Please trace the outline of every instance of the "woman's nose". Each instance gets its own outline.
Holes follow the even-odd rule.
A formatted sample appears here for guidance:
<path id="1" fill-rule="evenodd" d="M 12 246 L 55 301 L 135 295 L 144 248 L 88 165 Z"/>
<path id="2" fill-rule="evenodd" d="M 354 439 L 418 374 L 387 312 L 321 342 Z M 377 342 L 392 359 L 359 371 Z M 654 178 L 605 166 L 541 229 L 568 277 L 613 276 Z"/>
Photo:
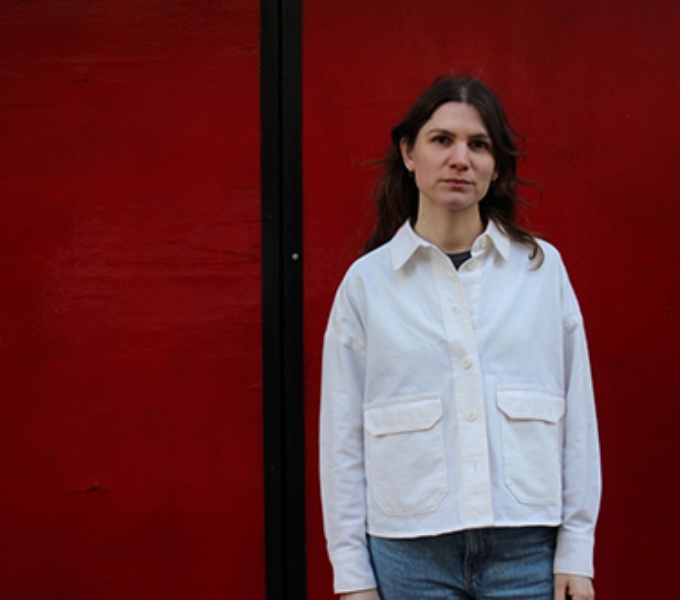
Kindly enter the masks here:
<path id="1" fill-rule="evenodd" d="M 453 144 L 449 155 L 449 159 L 448 163 L 450 167 L 465 168 L 469 166 L 469 157 L 467 145 L 463 144 Z"/>

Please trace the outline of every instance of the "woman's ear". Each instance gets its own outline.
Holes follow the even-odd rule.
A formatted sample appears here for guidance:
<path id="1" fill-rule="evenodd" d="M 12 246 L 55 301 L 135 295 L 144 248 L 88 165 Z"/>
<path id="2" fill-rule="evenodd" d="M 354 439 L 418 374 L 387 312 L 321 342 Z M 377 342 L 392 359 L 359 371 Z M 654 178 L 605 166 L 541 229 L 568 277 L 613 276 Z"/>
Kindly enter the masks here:
<path id="1" fill-rule="evenodd" d="M 410 173 L 414 172 L 415 168 L 412 157 L 411 158 L 412 147 L 408 144 L 406 139 L 402 138 L 400 142 L 400 148 L 402 159 L 406 168 Z"/>

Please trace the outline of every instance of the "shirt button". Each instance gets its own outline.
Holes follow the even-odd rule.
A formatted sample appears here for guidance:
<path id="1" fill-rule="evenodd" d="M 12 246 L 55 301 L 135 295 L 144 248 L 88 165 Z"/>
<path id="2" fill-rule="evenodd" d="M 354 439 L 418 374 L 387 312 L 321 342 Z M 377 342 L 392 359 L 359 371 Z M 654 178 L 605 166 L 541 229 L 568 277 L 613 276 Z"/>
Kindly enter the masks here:
<path id="1" fill-rule="evenodd" d="M 484 238 L 480 240 L 480 247 L 483 249 L 487 248 L 488 244 L 488 240 L 485 238 Z"/>
<path id="2" fill-rule="evenodd" d="M 468 410 L 465 415 L 465 418 L 469 421 L 473 421 L 477 419 L 477 412 L 473 410 Z"/>
<path id="3" fill-rule="evenodd" d="M 468 270 L 473 270 L 477 268 L 478 264 L 478 263 L 476 260 L 472 259 L 473 260 L 469 260 L 467 263 L 466 262 Z"/>
<path id="4" fill-rule="evenodd" d="M 466 356 L 461 359 L 461 364 L 463 368 L 467 369 L 471 367 L 472 363 L 472 362 L 469 357 Z"/>

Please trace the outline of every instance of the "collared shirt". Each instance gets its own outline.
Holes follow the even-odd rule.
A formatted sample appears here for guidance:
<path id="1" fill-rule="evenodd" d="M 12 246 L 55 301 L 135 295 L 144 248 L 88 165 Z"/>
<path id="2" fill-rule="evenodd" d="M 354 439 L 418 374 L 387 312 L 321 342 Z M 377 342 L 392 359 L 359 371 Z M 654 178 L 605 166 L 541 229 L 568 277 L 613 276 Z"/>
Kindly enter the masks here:
<path id="1" fill-rule="evenodd" d="M 366 535 L 397 538 L 428 536 L 481 527 L 546 525 L 559 527 L 554 572 L 592 576 L 594 533 L 600 498 L 599 446 L 587 348 L 580 310 L 557 249 L 541 240 L 545 260 L 539 268 L 529 258 L 531 247 L 510 240 L 492 221 L 473 244 L 470 258 L 457 272 L 447 255 L 418 236 L 407 221 L 391 241 L 356 261 L 349 269 L 336 294 L 324 340 L 320 434 L 320 462 L 325 530 L 338 593 L 376 587 L 367 548 Z"/>

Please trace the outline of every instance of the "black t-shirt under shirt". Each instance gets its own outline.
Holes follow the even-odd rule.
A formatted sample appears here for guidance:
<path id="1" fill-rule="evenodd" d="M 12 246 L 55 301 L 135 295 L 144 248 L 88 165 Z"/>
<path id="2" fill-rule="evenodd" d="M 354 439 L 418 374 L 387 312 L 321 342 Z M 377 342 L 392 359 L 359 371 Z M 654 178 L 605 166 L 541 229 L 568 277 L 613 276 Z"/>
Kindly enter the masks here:
<path id="1" fill-rule="evenodd" d="M 471 251 L 470 250 L 462 252 L 451 254 L 447 254 L 453 263 L 457 271 L 463 263 L 468 260 L 471 256 Z"/>

